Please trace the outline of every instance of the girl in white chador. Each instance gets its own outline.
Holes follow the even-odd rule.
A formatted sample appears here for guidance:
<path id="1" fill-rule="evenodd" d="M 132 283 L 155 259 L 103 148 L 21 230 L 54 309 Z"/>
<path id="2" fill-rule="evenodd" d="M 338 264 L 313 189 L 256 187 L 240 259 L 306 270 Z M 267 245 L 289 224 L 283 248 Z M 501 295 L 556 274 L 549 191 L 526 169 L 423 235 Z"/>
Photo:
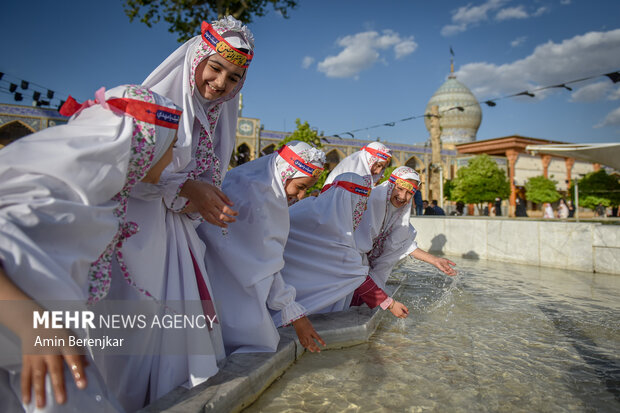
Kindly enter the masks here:
<path id="1" fill-rule="evenodd" d="M 203 21 L 200 35 L 191 39 L 177 49 L 148 76 L 143 84 L 172 100 L 183 108 L 178 143 L 172 164 L 164 171 L 159 185 L 130 200 L 131 219 L 137 222 L 158 222 L 124 244 L 123 250 L 128 268 L 138 286 L 160 301 L 173 301 L 178 305 L 203 301 L 208 316 L 215 316 L 211 287 L 204 264 L 205 247 L 194 229 L 203 219 L 212 224 L 224 227 L 235 218 L 236 212 L 231 209 L 232 204 L 219 188 L 229 163 L 234 146 L 238 111 L 238 94 L 242 87 L 253 55 L 254 39 L 249 29 L 233 18 L 229 17 L 209 24 Z M 153 401 L 180 385 L 194 386 L 206 380 L 218 371 L 218 362 L 225 357 L 220 326 L 216 321 L 208 334 L 196 343 L 190 337 L 171 329 L 164 330 L 158 340 L 162 346 L 184 340 L 190 345 L 202 345 L 202 353 L 191 355 L 168 355 L 122 358 L 106 363 L 106 377 L 116 377 L 115 384 L 124 404 L 135 409 L 142 407 L 148 386 L 149 401 Z M 134 290 L 114 291 L 116 299 L 148 299 Z"/>
<path id="2" fill-rule="evenodd" d="M 377 184 L 381 178 L 384 170 L 390 162 L 392 154 L 389 148 L 379 142 L 372 142 L 364 147 L 359 151 L 348 156 L 340 162 L 331 172 L 326 180 L 324 185 L 332 183 L 336 177 L 345 172 L 352 172 L 364 177 L 368 176 L 373 182 L 373 186 Z"/>
<path id="3" fill-rule="evenodd" d="M 365 282 L 358 288 L 352 300 L 351 305 L 360 305 L 364 303 L 373 308 L 379 305 L 384 309 L 389 309 L 395 316 L 405 318 L 409 311 L 403 304 L 395 301 L 383 291 L 388 277 L 397 262 L 408 255 L 420 260 L 430 263 L 448 275 L 456 275 L 456 271 L 450 265 L 455 265 L 452 261 L 432 255 L 418 248 L 415 241 L 416 231 L 409 222 L 411 203 L 414 192 L 418 190 L 420 179 L 418 174 L 413 169 L 403 166 L 395 169 L 387 181 L 373 189 L 368 204 L 368 208 L 362 219 L 359 228 L 354 234 L 358 248 L 365 253 L 365 258 L 369 266 L 369 275 Z"/>
<path id="4" fill-rule="evenodd" d="M 320 350 L 314 340 L 324 344 L 305 316 L 307 309 L 295 302 L 295 289 L 285 284 L 280 273 L 284 265 L 283 254 L 289 231 L 289 213 L 288 204 L 303 197 L 307 188 L 315 184 L 325 161 L 324 153 L 303 142 L 293 141 L 286 144 L 277 152 L 234 168 L 226 176 L 222 189 L 234 203 L 239 212 L 236 222 L 225 231 L 203 223 L 197 230 L 207 246 L 205 260 L 217 300 L 217 309 L 227 352 L 276 351 L 279 340 L 279 334 L 270 316 L 269 309 L 281 311 L 284 322 L 293 324 L 302 345 L 311 351 Z"/>
<path id="5" fill-rule="evenodd" d="M 20 393 L 20 372 L 22 401 L 27 412 L 46 405 L 45 411 L 59 411 L 63 406 L 71 411 L 108 412 L 122 409 L 107 394 L 105 387 L 93 363 L 87 369 L 84 357 L 64 346 L 48 346 L 43 353 L 34 354 L 32 344 L 33 330 L 32 310 L 40 310 L 39 303 L 52 300 L 74 303 L 80 309 L 105 297 L 111 285 L 111 260 L 118 255 L 118 247 L 139 229 L 127 216 L 127 198 L 139 182 L 156 183 L 161 173 L 172 158 L 172 146 L 181 113 L 170 100 L 152 93 L 142 86 L 121 86 L 104 93 L 103 87 L 96 94 L 96 99 L 80 106 L 71 98 L 63 109 L 75 114 L 67 124 L 50 128 L 18 140 L 0 151 L 0 300 L 16 300 L 29 306 L 29 311 L 14 311 L 0 310 L 0 321 L 22 339 L 22 353 L 1 335 L 3 354 L 6 370 L 0 370 L 0 411 L 14 411 L 6 386 L 9 378 L 16 395 Z M 52 336 L 67 338 L 70 331 L 54 329 Z M 131 274 L 126 274 L 126 280 L 114 280 L 125 284 L 132 282 Z"/>
<path id="6" fill-rule="evenodd" d="M 363 263 L 353 235 L 364 213 L 371 190 L 365 178 L 353 173 L 345 173 L 338 176 L 332 183 L 325 186 L 322 193 L 317 197 L 311 197 L 295 204 L 290 209 L 291 226 L 284 254 L 285 265 L 281 272 L 284 281 L 296 289 L 296 301 L 305 307 L 308 314 L 343 310 L 349 307 L 349 302 L 354 290 L 362 284 L 368 274 L 368 266 Z M 278 326 L 282 324 L 282 312 L 273 312 L 274 323 Z"/>

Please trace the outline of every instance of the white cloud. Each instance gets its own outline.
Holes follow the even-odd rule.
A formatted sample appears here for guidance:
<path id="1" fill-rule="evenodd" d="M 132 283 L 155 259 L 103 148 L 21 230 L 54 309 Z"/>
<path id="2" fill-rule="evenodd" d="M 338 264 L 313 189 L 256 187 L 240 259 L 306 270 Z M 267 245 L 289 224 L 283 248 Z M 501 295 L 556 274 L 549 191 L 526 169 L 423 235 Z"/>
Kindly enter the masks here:
<path id="1" fill-rule="evenodd" d="M 595 126 L 597 128 L 608 126 L 620 126 L 620 107 L 618 107 L 607 115 L 603 121 Z"/>
<path id="2" fill-rule="evenodd" d="M 619 100 L 620 98 L 620 87 L 619 85 L 616 89 L 609 93 L 608 100 Z"/>
<path id="3" fill-rule="evenodd" d="M 412 36 L 405 38 L 401 37 L 398 33 L 390 30 L 385 30 L 380 34 L 375 31 L 369 31 L 343 37 L 336 42 L 344 49 L 336 56 L 328 56 L 322 61 L 318 63 L 318 70 L 324 73 L 329 77 L 336 77 L 340 78 L 355 77 L 363 70 L 370 67 L 378 61 L 381 56 L 379 52 L 383 50 L 393 49 L 396 58 L 399 59 L 412 53 L 416 50 L 417 44 Z"/>
<path id="4" fill-rule="evenodd" d="M 591 32 L 565 40 L 560 43 L 548 42 L 537 46 L 532 54 L 520 60 L 499 65 L 493 63 L 483 62 L 470 63 L 463 66 L 457 73 L 457 77 L 472 90 L 474 94 L 480 98 L 489 98 L 569 81 L 617 70 L 620 63 L 620 29 L 604 32 Z M 546 94 L 538 92 L 537 96 L 541 98 Z"/>
<path id="5" fill-rule="evenodd" d="M 578 102 L 590 102 L 599 101 L 605 98 L 609 94 L 613 87 L 611 83 L 607 80 L 603 80 L 598 82 L 589 84 L 580 88 L 572 93 L 571 101 Z"/>
<path id="6" fill-rule="evenodd" d="M 499 8 L 505 4 L 508 0 L 487 0 L 486 2 L 478 6 L 473 6 L 469 4 L 452 11 L 452 24 L 444 26 L 441 30 L 441 34 L 444 36 L 449 36 L 466 30 L 469 26 L 478 24 L 482 21 L 488 20 L 488 13 Z"/>
<path id="7" fill-rule="evenodd" d="M 302 68 L 306 69 L 310 67 L 313 64 L 315 60 L 314 58 L 309 56 L 305 56 L 302 61 Z"/>
<path id="8" fill-rule="evenodd" d="M 538 17 L 550 11 L 549 10 L 549 9 L 550 8 L 542 6 L 544 7 L 539 7 L 531 16 Z"/>
<path id="9" fill-rule="evenodd" d="M 510 43 L 512 47 L 517 47 L 523 44 L 527 38 L 526 36 L 522 36 L 515 39 Z"/>
<path id="10" fill-rule="evenodd" d="M 502 7 L 511 0 L 489 0 L 477 6 L 473 6 L 470 4 L 461 7 L 452 11 L 451 24 L 445 25 L 441 30 L 441 34 L 446 37 L 466 31 L 468 28 L 489 20 L 489 14 L 496 11 L 495 20 L 500 22 L 508 20 L 519 19 L 526 19 L 532 17 L 538 17 L 549 11 L 549 8 L 544 6 L 538 8 L 533 13 L 529 13 L 524 5 L 503 8 Z"/>
<path id="11" fill-rule="evenodd" d="M 499 8 L 506 3 L 506 0 L 488 0 L 480 6 L 473 6 L 469 5 L 461 7 L 454 12 L 453 13 L 452 22 L 459 23 L 472 24 L 487 19 L 487 13 L 492 10 Z"/>
<path id="12" fill-rule="evenodd" d="M 467 30 L 467 25 L 465 24 L 461 24 L 457 25 L 448 25 L 444 26 L 441 30 L 441 34 L 445 37 L 451 36 Z"/>
<path id="13" fill-rule="evenodd" d="M 571 4 L 571 0 L 560 0 L 560 4 L 565 5 L 567 5 Z"/>
<path id="14" fill-rule="evenodd" d="M 413 37 L 410 37 L 395 45 L 394 48 L 397 60 L 412 53 L 416 50 L 418 45 L 413 39 Z"/>
<path id="15" fill-rule="evenodd" d="M 509 8 L 505 8 L 499 11 L 496 16 L 496 20 L 501 21 L 512 19 L 524 19 L 529 17 L 528 13 L 525 10 L 524 5 L 519 5 L 521 6 Z"/>

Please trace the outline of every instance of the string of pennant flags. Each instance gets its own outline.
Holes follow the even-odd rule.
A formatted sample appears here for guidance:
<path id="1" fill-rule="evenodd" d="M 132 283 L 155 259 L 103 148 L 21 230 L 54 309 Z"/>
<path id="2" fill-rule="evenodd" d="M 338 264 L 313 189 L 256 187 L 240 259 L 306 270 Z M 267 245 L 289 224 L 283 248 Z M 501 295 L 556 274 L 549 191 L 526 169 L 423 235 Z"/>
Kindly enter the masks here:
<path id="1" fill-rule="evenodd" d="M 574 90 L 569 85 L 600 77 L 608 77 L 614 84 L 620 82 L 620 71 L 610 72 L 610 73 L 595 75 L 551 85 L 541 87 L 507 95 L 496 98 L 458 106 L 451 107 L 440 111 L 439 116 L 445 113 L 455 110 L 463 112 L 466 107 L 483 104 L 485 104 L 489 107 L 496 107 L 497 101 L 520 96 L 527 96 L 532 98 L 536 97 L 535 93 L 544 90 L 556 88 L 562 88 L 570 91 Z M 401 119 L 352 130 L 330 135 L 331 136 L 343 139 L 343 135 L 348 135 L 352 138 L 356 137 L 353 133 L 381 127 L 393 127 L 398 123 L 421 118 L 426 118 L 434 116 L 428 113 L 411 116 Z"/>
<path id="2" fill-rule="evenodd" d="M 64 104 L 65 100 L 58 97 L 59 93 L 53 90 L 26 80 L 16 80 L 13 82 L 5 79 L 6 73 L 0 71 L 0 93 L 12 94 L 16 102 L 22 101 L 26 98 L 31 98 L 36 106 L 46 106 L 50 107 L 55 106 L 57 110 Z M 482 104 L 492 107 L 496 106 L 498 101 L 505 99 L 521 96 L 535 97 L 535 93 L 548 89 L 561 88 L 571 91 L 573 90 L 569 85 L 600 77 L 607 77 L 614 83 L 620 82 L 620 71 L 616 71 L 608 73 L 590 76 L 561 83 L 545 86 L 530 90 L 527 90 L 491 99 L 445 109 L 439 112 L 439 116 L 453 110 L 464 111 L 466 107 Z M 425 114 L 415 115 L 392 121 L 330 135 L 338 138 L 343 139 L 343 135 L 348 135 L 354 138 L 354 133 L 381 127 L 392 127 L 399 123 L 421 118 L 426 118 L 434 115 L 426 113 Z M 56 105 L 52 105 L 53 100 L 59 101 Z M 7 75 L 13 78 L 18 79 L 15 76 Z M 32 87 L 36 85 L 36 89 Z"/>
<path id="3" fill-rule="evenodd" d="M 51 89 L 27 80 L 22 80 L 12 75 L 10 75 L 4 72 L 0 72 L 0 93 L 3 93 L 13 95 L 14 101 L 19 102 L 23 101 L 25 99 L 31 99 L 34 104 L 38 107 L 48 107 L 58 109 L 64 104 L 65 100 L 60 98 L 59 96 L 68 96 L 59 93 Z M 8 77 L 15 79 L 13 81 L 6 78 Z M 53 104 L 54 100 L 58 103 Z"/>

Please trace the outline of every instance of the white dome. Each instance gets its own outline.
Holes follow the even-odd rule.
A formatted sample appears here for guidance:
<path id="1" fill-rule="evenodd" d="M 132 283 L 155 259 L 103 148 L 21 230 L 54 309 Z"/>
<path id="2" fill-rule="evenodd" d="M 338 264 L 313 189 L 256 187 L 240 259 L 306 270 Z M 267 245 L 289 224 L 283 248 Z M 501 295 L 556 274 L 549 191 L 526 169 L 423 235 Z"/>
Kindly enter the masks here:
<path id="1" fill-rule="evenodd" d="M 482 113 L 481 108 L 476 98 L 467 87 L 457 80 L 454 75 L 450 75 L 448 79 L 434 94 L 428 102 L 425 113 L 430 113 L 431 106 L 438 105 L 440 114 L 441 138 L 442 143 L 454 143 L 452 144 L 471 142 L 476 140 L 476 134 L 482 119 Z M 430 133 L 430 122 L 429 118 L 425 118 L 425 126 Z M 463 107 L 463 112 L 454 107 Z M 456 109 L 449 110 L 451 107 Z"/>

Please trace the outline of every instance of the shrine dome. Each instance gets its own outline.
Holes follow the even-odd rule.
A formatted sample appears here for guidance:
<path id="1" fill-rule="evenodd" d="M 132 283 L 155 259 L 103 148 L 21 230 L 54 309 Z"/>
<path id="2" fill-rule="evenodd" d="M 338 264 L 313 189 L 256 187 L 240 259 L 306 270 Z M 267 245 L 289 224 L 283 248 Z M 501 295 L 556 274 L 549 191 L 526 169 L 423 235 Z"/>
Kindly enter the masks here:
<path id="1" fill-rule="evenodd" d="M 443 144 L 454 144 L 472 142 L 476 140 L 476 134 L 482 119 L 482 113 L 481 108 L 476 98 L 467 86 L 457 80 L 453 72 L 452 72 L 444 84 L 433 94 L 426 107 L 425 113 L 430 113 L 432 105 L 438 105 L 440 114 L 441 140 Z M 425 126 L 430 133 L 430 122 L 429 118 L 425 118 Z"/>

